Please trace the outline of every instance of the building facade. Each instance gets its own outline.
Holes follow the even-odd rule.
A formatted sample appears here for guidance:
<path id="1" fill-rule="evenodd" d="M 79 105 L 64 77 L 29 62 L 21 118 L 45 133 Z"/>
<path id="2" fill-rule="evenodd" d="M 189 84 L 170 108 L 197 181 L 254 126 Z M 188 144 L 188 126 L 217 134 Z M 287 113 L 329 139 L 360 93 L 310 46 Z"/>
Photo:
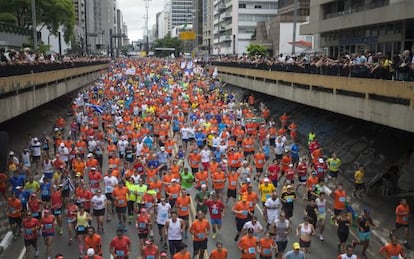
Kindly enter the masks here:
<path id="1" fill-rule="evenodd" d="M 202 3 L 202 13 L 201 11 L 202 19 L 202 42 L 201 49 L 207 50 L 208 54 L 212 54 L 213 52 L 213 42 L 214 14 L 214 0 L 203 0 Z"/>
<path id="2" fill-rule="evenodd" d="M 380 52 L 390 56 L 401 53 L 405 49 L 410 49 L 414 41 L 414 16 L 412 10 L 414 10 L 414 1 L 410 0 L 312 0 L 310 6 L 310 22 L 301 26 L 301 33 L 318 35 L 319 40 L 317 44 L 321 47 L 327 48 L 330 56 L 337 57 L 344 53 L 356 53 L 365 51 Z"/>
<path id="3" fill-rule="evenodd" d="M 193 15 L 193 0 L 172 0 L 169 4 L 171 9 L 171 29 L 178 26 L 186 24 L 190 24 L 192 23 Z"/>
<path id="4" fill-rule="evenodd" d="M 278 0 L 263 0 L 259 1 L 247 0 L 214 0 L 213 31 L 214 38 L 213 43 L 213 54 L 227 54 L 240 55 L 246 52 L 246 50 L 254 34 L 257 22 L 267 21 L 272 19 L 277 14 L 278 4 Z"/>

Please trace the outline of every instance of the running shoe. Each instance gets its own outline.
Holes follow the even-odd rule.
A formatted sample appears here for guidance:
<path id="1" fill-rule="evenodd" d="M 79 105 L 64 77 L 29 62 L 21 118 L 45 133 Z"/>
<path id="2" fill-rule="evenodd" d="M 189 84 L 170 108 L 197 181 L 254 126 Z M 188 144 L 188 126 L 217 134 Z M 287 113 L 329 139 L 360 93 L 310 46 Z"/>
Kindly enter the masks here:
<path id="1" fill-rule="evenodd" d="M 39 255 L 39 250 L 37 247 L 35 250 L 35 257 L 38 257 Z"/>
<path id="2" fill-rule="evenodd" d="M 321 234 L 319 237 L 321 241 L 324 241 L 324 238 Z"/>
<path id="3" fill-rule="evenodd" d="M 215 232 L 212 236 L 212 239 L 216 239 L 216 234 Z"/>

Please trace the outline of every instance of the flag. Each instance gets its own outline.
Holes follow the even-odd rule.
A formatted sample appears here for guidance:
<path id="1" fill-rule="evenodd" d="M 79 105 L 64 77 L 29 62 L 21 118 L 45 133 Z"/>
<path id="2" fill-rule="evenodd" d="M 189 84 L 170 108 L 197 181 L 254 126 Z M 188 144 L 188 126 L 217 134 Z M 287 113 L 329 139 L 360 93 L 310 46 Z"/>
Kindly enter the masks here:
<path id="1" fill-rule="evenodd" d="M 97 112 L 101 114 L 105 111 L 104 110 L 102 106 L 97 105 L 89 103 L 85 103 L 86 106 L 89 107 L 93 108 L 95 112 Z"/>
<path id="2" fill-rule="evenodd" d="M 185 31 L 188 25 L 188 23 L 186 21 L 185 24 L 183 26 L 183 31 Z"/>
<path id="3" fill-rule="evenodd" d="M 216 66 L 214 69 L 214 71 L 212 75 L 213 79 L 215 79 L 218 75 L 218 70 Z"/>

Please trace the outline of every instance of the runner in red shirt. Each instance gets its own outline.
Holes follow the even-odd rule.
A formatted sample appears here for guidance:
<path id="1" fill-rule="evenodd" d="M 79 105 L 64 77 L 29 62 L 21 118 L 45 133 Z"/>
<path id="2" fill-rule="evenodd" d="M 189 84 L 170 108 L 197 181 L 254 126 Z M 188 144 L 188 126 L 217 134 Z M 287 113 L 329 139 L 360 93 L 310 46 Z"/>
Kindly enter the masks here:
<path id="1" fill-rule="evenodd" d="M 158 246 L 154 245 L 154 240 L 151 238 L 150 238 L 145 241 L 145 245 L 142 250 L 141 254 L 143 259 L 155 259 L 159 258 L 160 254 Z"/>
<path id="2" fill-rule="evenodd" d="M 212 237 L 214 240 L 216 237 L 216 233 L 218 233 L 221 229 L 222 223 L 222 219 L 224 211 L 225 206 L 221 200 L 219 200 L 219 194 L 215 193 L 212 197 L 212 199 L 209 199 L 204 202 L 207 207 L 208 207 L 210 215 L 210 220 L 212 227 L 213 234 Z"/>
<path id="3" fill-rule="evenodd" d="M 29 210 L 26 214 L 26 218 L 24 219 L 23 220 L 22 224 L 22 228 L 25 246 L 26 248 L 26 258 L 29 258 L 30 250 L 31 245 L 35 250 L 35 257 L 39 257 L 39 248 L 37 242 L 38 237 L 37 233 L 40 228 L 40 223 L 38 219 L 32 217 L 32 214 Z"/>
<path id="4" fill-rule="evenodd" d="M 51 258 L 51 254 L 53 238 L 55 234 L 55 217 L 51 214 L 50 210 L 46 209 L 45 211 L 44 209 L 44 214 L 41 220 L 41 222 L 42 236 L 44 237 L 45 247 L 46 245 L 47 254 L 48 258 Z"/>
<path id="5" fill-rule="evenodd" d="M 117 229 L 117 236 L 113 238 L 111 242 L 110 241 L 109 250 L 110 254 L 115 258 L 113 259 L 129 259 L 129 257 L 131 250 L 131 242 L 129 238 L 125 236 L 124 235 L 124 231 L 122 228 L 118 228 L 120 229 Z"/>

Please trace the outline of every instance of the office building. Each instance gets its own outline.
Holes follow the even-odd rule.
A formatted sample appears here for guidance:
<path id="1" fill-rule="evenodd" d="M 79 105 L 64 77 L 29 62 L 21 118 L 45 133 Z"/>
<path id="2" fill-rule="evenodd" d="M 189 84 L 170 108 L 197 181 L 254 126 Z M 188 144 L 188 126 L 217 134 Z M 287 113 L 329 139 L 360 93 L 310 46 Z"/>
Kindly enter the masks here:
<path id="1" fill-rule="evenodd" d="M 214 36 L 213 45 L 213 54 L 229 54 L 240 55 L 245 53 L 255 31 L 257 22 L 267 21 L 272 19 L 277 14 L 278 4 L 278 0 L 263 0 L 259 1 L 245 0 L 214 0 L 214 9 L 213 32 Z"/>
<path id="2" fill-rule="evenodd" d="M 309 23 L 302 25 L 300 29 L 302 34 L 314 34 L 320 39 L 316 42 L 320 47 L 327 48 L 330 56 L 336 57 L 344 53 L 356 53 L 368 50 L 372 52 L 380 52 L 392 56 L 400 53 L 405 49 L 410 49 L 414 41 L 414 18 L 413 14 L 414 6 L 414 1 L 410 0 L 312 0 L 310 4 L 310 18 Z"/>

